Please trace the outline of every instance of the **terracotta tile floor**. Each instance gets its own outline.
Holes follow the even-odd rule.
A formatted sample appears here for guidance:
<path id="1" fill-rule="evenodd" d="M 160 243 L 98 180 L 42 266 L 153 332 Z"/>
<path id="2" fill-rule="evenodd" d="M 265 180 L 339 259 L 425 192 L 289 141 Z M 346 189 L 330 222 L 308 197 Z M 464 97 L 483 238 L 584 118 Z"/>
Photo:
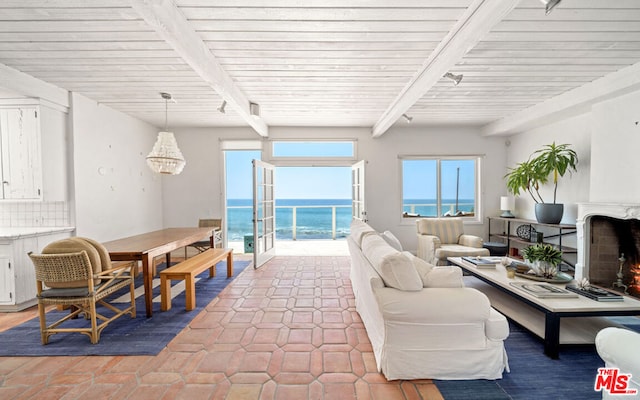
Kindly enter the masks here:
<path id="1" fill-rule="evenodd" d="M 213 301 L 157 356 L 21 357 L 0 357 L 0 399 L 234 399 L 385 399 L 443 399 L 435 386 L 430 380 L 388 382 L 377 372 L 371 347 L 363 325 L 356 311 L 349 276 L 349 257 L 340 256 L 278 256 L 257 271 L 249 267 Z M 36 313 L 32 309 L 17 315 L 0 314 L 0 331 Z"/>

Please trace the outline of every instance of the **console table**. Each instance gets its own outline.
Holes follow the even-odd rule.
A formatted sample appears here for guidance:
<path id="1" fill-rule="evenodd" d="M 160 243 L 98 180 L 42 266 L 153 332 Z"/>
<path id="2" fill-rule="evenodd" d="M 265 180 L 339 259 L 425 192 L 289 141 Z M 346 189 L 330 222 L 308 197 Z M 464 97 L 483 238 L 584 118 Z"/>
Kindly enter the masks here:
<path id="1" fill-rule="evenodd" d="M 505 267 L 499 264 L 495 268 L 489 269 L 479 268 L 459 257 L 449 257 L 449 262 L 462 268 L 469 276 L 465 278 L 465 285 L 480 290 L 490 299 L 492 307 L 544 340 L 544 353 L 551 358 L 558 358 L 561 344 L 593 344 L 597 332 L 607 326 L 620 326 L 604 318 L 598 318 L 605 316 L 629 316 L 640 315 L 640 301 L 625 295 L 623 302 L 599 302 L 580 296 L 573 298 L 539 298 L 511 286 L 509 282 L 536 282 L 519 277 L 508 279 Z M 565 284 L 556 284 L 562 288 Z"/>
<path id="2" fill-rule="evenodd" d="M 551 229 L 557 230 L 557 234 L 544 237 L 543 242 L 547 243 L 549 239 L 558 239 L 557 247 L 564 253 L 577 253 L 577 249 L 562 244 L 563 235 L 564 236 L 576 233 L 576 225 L 566 224 L 548 224 L 542 223 L 532 220 L 516 218 L 494 217 L 488 217 L 488 228 L 489 242 L 492 237 L 499 238 L 506 241 L 507 249 L 510 249 L 512 242 L 530 245 L 536 242 L 535 237 L 530 240 L 525 240 L 512 233 L 512 223 L 535 226 L 547 227 Z M 495 221 L 502 222 L 502 232 L 492 229 L 492 220 L 495 226 Z M 563 261 L 573 267 L 575 266 L 563 259 Z"/>

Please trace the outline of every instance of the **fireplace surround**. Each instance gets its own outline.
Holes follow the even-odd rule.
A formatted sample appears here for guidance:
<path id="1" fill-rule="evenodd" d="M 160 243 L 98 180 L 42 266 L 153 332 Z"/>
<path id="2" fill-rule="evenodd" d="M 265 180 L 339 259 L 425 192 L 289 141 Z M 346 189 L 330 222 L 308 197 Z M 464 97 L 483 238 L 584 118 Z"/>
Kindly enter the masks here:
<path id="1" fill-rule="evenodd" d="M 640 277 L 640 254 L 640 204 L 596 203 L 583 203 L 578 205 L 578 212 L 576 225 L 577 231 L 577 260 L 575 268 L 575 279 L 579 280 L 585 277 L 592 283 L 604 287 L 611 288 L 612 283 L 615 282 L 622 262 L 623 283 L 629 286 L 628 293 L 640 299 L 640 287 L 638 286 Z M 613 290 L 624 291 L 619 286 Z"/>

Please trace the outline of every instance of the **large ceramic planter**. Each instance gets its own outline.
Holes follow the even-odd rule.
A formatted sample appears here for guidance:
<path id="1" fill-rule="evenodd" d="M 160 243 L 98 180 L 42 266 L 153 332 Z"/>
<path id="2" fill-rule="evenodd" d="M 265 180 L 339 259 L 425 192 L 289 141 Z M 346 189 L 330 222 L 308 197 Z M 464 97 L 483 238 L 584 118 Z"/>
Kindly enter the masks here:
<path id="1" fill-rule="evenodd" d="M 562 219 L 564 207 L 564 204 L 542 203 L 537 203 L 535 206 L 535 210 L 536 218 L 539 223 L 554 224 L 558 224 Z"/>

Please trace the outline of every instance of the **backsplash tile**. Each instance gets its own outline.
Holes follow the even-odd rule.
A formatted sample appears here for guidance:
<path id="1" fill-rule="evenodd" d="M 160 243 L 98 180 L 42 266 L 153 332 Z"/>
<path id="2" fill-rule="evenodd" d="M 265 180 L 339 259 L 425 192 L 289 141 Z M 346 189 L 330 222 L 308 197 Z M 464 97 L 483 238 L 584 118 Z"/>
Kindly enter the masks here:
<path id="1" fill-rule="evenodd" d="M 61 201 L 56 202 L 0 202 L 0 226 L 5 227 L 50 227 L 54 226 L 61 227 L 70 226 L 69 209 L 67 202 Z"/>

